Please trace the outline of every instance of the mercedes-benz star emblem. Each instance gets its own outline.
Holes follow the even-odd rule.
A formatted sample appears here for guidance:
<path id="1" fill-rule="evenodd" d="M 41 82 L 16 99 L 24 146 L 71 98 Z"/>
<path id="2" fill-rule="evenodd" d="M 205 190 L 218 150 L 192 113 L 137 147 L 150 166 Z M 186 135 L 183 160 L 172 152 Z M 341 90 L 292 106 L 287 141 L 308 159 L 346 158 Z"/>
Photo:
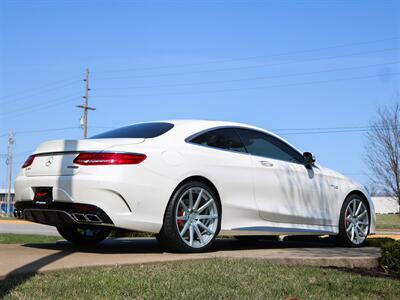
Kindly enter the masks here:
<path id="1" fill-rule="evenodd" d="M 47 159 L 45 163 L 45 166 L 48 167 L 52 164 L 53 158 L 54 157 L 51 157 Z"/>

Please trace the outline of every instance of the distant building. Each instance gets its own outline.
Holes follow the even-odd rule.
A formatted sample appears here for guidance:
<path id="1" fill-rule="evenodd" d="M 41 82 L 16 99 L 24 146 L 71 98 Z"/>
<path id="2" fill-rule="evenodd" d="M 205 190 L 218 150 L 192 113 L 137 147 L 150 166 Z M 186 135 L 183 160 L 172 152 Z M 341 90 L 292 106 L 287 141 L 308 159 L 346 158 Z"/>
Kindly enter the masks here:
<path id="1" fill-rule="evenodd" d="M 0 188 L 0 213 L 2 214 L 6 214 L 7 206 L 7 199 L 8 189 Z M 14 212 L 13 211 L 14 195 L 14 189 L 11 189 L 11 198 L 10 209 L 10 213 Z"/>
<path id="2" fill-rule="evenodd" d="M 396 198 L 392 197 L 382 196 L 378 196 L 376 197 L 372 197 L 372 200 L 374 204 L 376 213 L 379 214 L 391 214 L 398 213 L 400 212 L 400 208 Z"/>

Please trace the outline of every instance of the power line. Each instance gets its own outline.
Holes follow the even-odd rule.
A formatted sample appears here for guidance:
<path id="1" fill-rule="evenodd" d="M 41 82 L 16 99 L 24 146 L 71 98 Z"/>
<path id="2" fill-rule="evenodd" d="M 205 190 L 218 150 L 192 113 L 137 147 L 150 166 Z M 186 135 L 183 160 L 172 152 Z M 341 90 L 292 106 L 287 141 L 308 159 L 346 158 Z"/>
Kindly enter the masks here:
<path id="1" fill-rule="evenodd" d="M 347 133 L 360 132 L 364 132 L 371 131 L 371 129 L 356 129 L 352 130 L 338 130 L 320 131 L 316 131 L 292 132 L 280 133 L 280 135 L 285 135 L 283 136 L 290 135 L 306 135 L 319 134 L 338 133 Z"/>
<path id="2" fill-rule="evenodd" d="M 397 126 L 377 126 L 373 125 L 375 126 L 349 126 L 329 127 L 323 127 L 303 128 L 283 128 L 285 129 L 279 128 L 272 129 L 270 130 L 277 131 L 300 131 L 319 130 L 342 130 L 353 129 L 366 130 L 364 129 L 372 130 L 382 128 L 397 128 Z"/>
<path id="3" fill-rule="evenodd" d="M 0 104 L 4 104 L 14 102 L 12 103 L 22 100 L 38 96 L 44 94 L 49 93 L 47 92 L 52 91 L 65 87 L 70 86 L 78 82 L 80 82 L 76 80 L 69 82 L 60 86 L 55 87 L 47 89 L 38 93 L 28 95 L 10 100 L 0 102 Z M 11 98 L 13 97 L 8 97 Z"/>
<path id="4" fill-rule="evenodd" d="M 70 80 L 75 77 L 71 77 L 53 82 L 43 85 L 40 86 L 35 88 L 28 89 L 12 94 L 1 96 L 0 95 L 0 99 L 3 99 L 12 97 L 16 95 L 24 94 L 28 92 L 40 90 L 44 88 L 62 83 L 66 83 L 65 82 Z"/>
<path id="5" fill-rule="evenodd" d="M 73 126 L 69 127 L 55 128 L 39 129 L 31 130 L 15 131 L 14 134 L 15 135 L 23 135 L 28 134 L 43 133 L 50 132 L 63 131 L 76 129 L 80 129 L 80 127 L 78 126 Z M 116 127 L 106 126 L 88 126 L 88 128 L 99 129 L 109 129 L 114 128 Z M 0 137 L 8 136 L 7 135 L 9 134 L 6 134 L 8 133 L 0 135 Z"/>
<path id="6" fill-rule="evenodd" d="M 296 86 L 313 84 L 317 84 L 334 82 L 349 81 L 354 80 L 374 78 L 384 76 L 396 76 L 400 74 L 400 73 L 385 73 L 377 75 L 372 75 L 353 77 L 342 78 L 329 80 L 311 81 L 283 84 L 264 86 L 259 86 L 243 88 L 234 88 L 213 90 L 192 92 L 169 93 L 155 94 L 142 94 L 120 95 L 115 95 L 109 96 L 105 95 L 101 96 L 100 94 L 97 98 L 111 98 L 115 99 L 117 97 L 129 97 L 152 96 L 163 96 L 182 95 L 205 94 L 212 93 L 216 93 L 238 91 L 249 90 L 266 89 L 280 87 Z"/>
<path id="7" fill-rule="evenodd" d="M 143 70 L 154 70 L 159 69 L 187 67 L 213 64 L 230 62 L 243 61 L 262 58 L 268 57 L 268 58 L 284 56 L 296 54 L 300 54 L 316 52 L 331 49 L 348 47 L 356 45 L 360 45 L 378 43 L 384 41 L 396 40 L 400 39 L 400 37 L 393 37 L 389 38 L 370 41 L 366 41 L 355 43 L 349 43 L 319 48 L 297 51 L 288 52 L 284 53 L 277 53 L 269 55 L 256 56 L 252 56 L 239 58 L 216 60 L 205 62 L 201 62 L 177 65 L 148 67 L 132 68 L 121 69 L 100 71 L 101 72 L 94 72 L 99 74 L 106 73 L 124 72 L 128 71 Z"/>
<path id="8" fill-rule="evenodd" d="M 315 128 L 313 129 L 309 129 L 309 131 L 299 131 L 304 129 L 292 129 L 291 131 L 294 131 L 299 130 L 296 132 L 284 132 L 280 134 L 283 135 L 294 135 L 315 134 L 337 133 L 360 132 L 366 132 L 374 130 L 378 128 L 388 128 L 385 126 L 369 126 L 365 127 L 350 127 L 322 128 L 318 128 L 321 129 L 328 129 L 326 130 L 315 131 L 315 130 L 319 130 Z M 346 129 L 339 129 L 341 128 L 348 128 Z M 289 129 L 286 129 L 286 131 L 290 131 Z M 392 128 L 396 128 L 398 127 L 394 127 Z"/>
<path id="9" fill-rule="evenodd" d="M 35 130 L 17 131 L 14 133 L 17 135 L 25 134 L 40 133 L 49 132 L 62 131 L 74 129 L 79 129 L 78 125 L 73 127 L 67 127 L 59 128 L 41 129 Z"/>
<path id="10" fill-rule="evenodd" d="M 9 112 L 0 114 L 0 119 L 5 119 L 18 116 L 25 114 L 34 112 L 47 109 L 50 108 L 69 102 L 76 101 L 76 98 L 81 94 L 75 94 L 73 95 L 61 98 L 56 101 L 52 101 L 51 104 L 45 103 L 28 107 L 24 107 L 23 109 L 19 109 Z M 58 100 L 68 98 L 71 97 L 70 99 L 66 99 L 65 101 L 60 101 Z"/>
<path id="11" fill-rule="evenodd" d="M 209 84 L 228 83 L 257 80 L 262 79 L 270 79 L 279 78 L 300 76 L 307 75 L 321 74 L 321 73 L 341 71 L 354 70 L 362 69 L 366 68 L 383 66 L 388 65 L 396 64 L 400 63 L 400 60 L 391 62 L 376 64 L 365 65 L 352 67 L 340 68 L 329 69 L 309 72 L 291 73 L 279 75 L 266 76 L 262 76 L 229 80 L 209 81 L 186 83 L 168 84 L 160 85 L 138 86 L 124 87 L 106 88 L 107 90 L 111 90 L 115 89 L 119 90 L 134 89 L 151 88 L 168 87 L 185 86 L 200 85 Z"/>
<path id="12" fill-rule="evenodd" d="M 141 75 L 120 76 L 116 77 L 101 77 L 95 79 L 97 80 L 110 80 L 114 79 L 135 78 L 139 78 L 160 77 L 181 75 L 196 74 L 225 71 L 240 70 L 257 68 L 282 65 L 293 64 L 305 62 L 325 60 L 329 60 L 339 58 L 356 56 L 360 55 L 369 54 L 399 50 L 399 48 L 389 48 L 387 49 L 375 50 L 371 51 L 367 51 L 342 55 L 329 56 L 303 60 L 295 60 L 283 62 L 276 63 L 262 64 L 250 66 L 233 67 L 227 68 L 215 69 L 201 70 L 184 72 L 170 73 L 159 74 Z"/>

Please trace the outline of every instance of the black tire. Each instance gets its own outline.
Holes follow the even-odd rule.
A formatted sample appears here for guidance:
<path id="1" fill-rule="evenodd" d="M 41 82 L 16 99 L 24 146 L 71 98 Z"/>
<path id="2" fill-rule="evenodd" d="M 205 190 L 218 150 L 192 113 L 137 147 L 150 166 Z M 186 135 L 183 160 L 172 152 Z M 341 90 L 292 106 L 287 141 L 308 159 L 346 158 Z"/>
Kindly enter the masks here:
<path id="1" fill-rule="evenodd" d="M 369 206 L 366 200 L 362 197 L 356 194 L 352 194 L 347 197 L 344 202 L 342 206 L 340 214 L 339 227 L 339 233 L 336 237 L 336 244 L 341 246 L 350 247 L 360 247 L 365 246 L 366 242 L 366 235 L 364 239 L 361 243 L 354 243 L 348 235 L 346 231 L 346 210 L 349 205 L 350 202 L 354 200 L 361 201 L 364 205 L 367 211 L 368 221 L 368 230 L 367 235 L 369 234 L 370 218 L 370 211 Z"/>
<path id="2" fill-rule="evenodd" d="M 78 245 L 93 245 L 98 243 L 102 241 L 108 237 L 111 231 L 108 229 L 103 228 L 89 229 L 80 228 L 75 226 L 65 226 L 61 227 L 57 227 L 58 231 L 63 238 L 72 243 Z"/>
<path id="3" fill-rule="evenodd" d="M 209 249 L 218 234 L 220 230 L 221 218 L 221 208 L 220 201 L 216 192 L 214 189 L 200 181 L 191 181 L 180 186 L 173 194 L 167 206 L 164 218 L 163 226 L 159 234 L 155 235 L 157 239 L 166 250 L 174 252 L 183 252 L 192 253 L 203 252 Z M 191 188 L 201 188 L 207 191 L 215 201 L 218 217 L 217 226 L 214 235 L 206 245 L 202 247 L 192 247 L 183 241 L 179 233 L 177 225 L 176 214 L 175 214 L 179 200 L 184 193 Z"/>

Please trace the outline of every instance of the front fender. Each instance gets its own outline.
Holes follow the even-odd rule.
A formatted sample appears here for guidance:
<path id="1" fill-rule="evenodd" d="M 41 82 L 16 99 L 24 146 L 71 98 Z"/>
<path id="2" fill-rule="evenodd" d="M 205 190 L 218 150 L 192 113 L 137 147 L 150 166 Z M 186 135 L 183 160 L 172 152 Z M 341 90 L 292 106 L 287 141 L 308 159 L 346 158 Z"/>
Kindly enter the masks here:
<path id="1" fill-rule="evenodd" d="M 342 202 L 343 207 L 343 203 L 348 196 L 352 194 L 357 194 L 361 196 L 367 201 L 370 211 L 370 226 L 369 233 L 371 234 L 375 234 L 376 230 L 376 217 L 375 208 L 372 200 L 371 197 L 366 189 L 361 185 L 357 183 L 352 186 L 348 188 L 345 194 L 346 194 Z"/>

